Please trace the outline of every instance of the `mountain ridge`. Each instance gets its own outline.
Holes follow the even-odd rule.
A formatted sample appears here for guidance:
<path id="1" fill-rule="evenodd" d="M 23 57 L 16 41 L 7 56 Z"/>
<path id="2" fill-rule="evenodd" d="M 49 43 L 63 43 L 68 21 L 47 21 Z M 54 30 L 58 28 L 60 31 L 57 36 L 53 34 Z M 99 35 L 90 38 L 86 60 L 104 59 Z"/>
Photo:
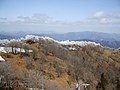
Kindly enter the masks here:
<path id="1" fill-rule="evenodd" d="M 82 41 L 88 40 L 86 41 L 90 40 L 88 41 L 93 41 L 97 43 L 99 43 L 104 46 L 107 47 L 111 48 L 116 49 L 120 48 L 120 34 L 113 33 L 109 33 L 95 32 L 86 31 L 84 32 L 71 32 L 60 34 L 56 33 L 50 34 L 34 34 L 32 35 L 45 36 L 55 39 L 56 40 L 62 41 L 64 40 L 77 41 L 75 40 L 80 41 L 84 40 Z M 26 33 L 22 33 L 21 31 L 20 36 L 18 32 L 16 36 L 13 35 L 12 37 L 19 38 L 22 36 L 23 36 L 27 35 L 27 31 Z M 0 39 L 3 39 L 4 37 L 2 38 L 1 36 Z M 11 38 L 11 35 L 7 35 L 10 36 Z"/>

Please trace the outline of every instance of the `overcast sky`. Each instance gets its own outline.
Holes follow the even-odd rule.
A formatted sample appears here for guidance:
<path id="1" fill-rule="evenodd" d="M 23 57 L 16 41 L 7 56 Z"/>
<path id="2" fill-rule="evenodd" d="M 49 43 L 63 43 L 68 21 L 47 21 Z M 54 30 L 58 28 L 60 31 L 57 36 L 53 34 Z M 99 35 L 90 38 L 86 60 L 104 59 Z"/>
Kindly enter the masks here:
<path id="1" fill-rule="evenodd" d="M 0 31 L 24 31 L 36 33 L 53 32 L 57 32 L 61 33 L 68 32 L 90 31 L 102 32 L 113 33 L 120 33 L 120 0 L 0 0 Z"/>

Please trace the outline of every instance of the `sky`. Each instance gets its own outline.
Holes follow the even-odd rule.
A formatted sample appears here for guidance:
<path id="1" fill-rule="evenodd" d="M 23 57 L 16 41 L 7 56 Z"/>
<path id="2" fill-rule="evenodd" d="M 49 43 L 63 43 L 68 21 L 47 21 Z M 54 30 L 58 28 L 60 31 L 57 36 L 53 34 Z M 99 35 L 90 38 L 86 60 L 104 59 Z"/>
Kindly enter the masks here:
<path id="1" fill-rule="evenodd" d="M 26 32 L 39 33 L 51 32 L 52 33 L 56 32 L 59 33 L 73 32 L 90 31 L 100 32 L 111 33 L 120 33 L 120 0 L 0 0 L 0 31 L 3 32 L 7 31 L 8 32 L 16 32 L 22 31 Z"/>

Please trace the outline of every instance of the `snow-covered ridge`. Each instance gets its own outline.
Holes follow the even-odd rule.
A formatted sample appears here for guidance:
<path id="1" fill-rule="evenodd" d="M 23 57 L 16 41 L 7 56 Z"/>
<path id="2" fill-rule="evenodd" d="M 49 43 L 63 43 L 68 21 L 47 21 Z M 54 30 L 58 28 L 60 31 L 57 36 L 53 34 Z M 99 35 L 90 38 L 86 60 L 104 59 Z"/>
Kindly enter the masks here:
<path id="1" fill-rule="evenodd" d="M 68 41 L 70 40 L 63 41 L 59 41 L 52 39 L 54 38 L 40 36 L 30 35 L 26 35 L 24 39 L 23 40 L 33 39 L 38 40 L 39 40 L 39 38 L 46 40 L 53 41 L 60 44 L 65 45 L 78 45 L 82 46 L 89 45 L 99 45 L 101 44 L 89 41 Z"/>
<path id="2" fill-rule="evenodd" d="M 0 40 L 0 44 L 4 44 L 9 43 L 14 41 L 18 42 L 19 41 L 27 40 L 31 39 L 35 41 L 39 41 L 39 39 L 47 40 L 52 41 L 53 41 L 62 45 L 76 45 L 83 46 L 88 45 L 92 45 L 99 46 L 97 45 L 101 46 L 99 45 L 101 44 L 89 41 L 68 41 L 70 40 L 63 41 L 59 41 L 52 39 L 54 38 L 40 36 L 32 35 L 26 35 L 26 36 L 18 39 L 14 39 L 8 40 L 6 39 Z"/>
<path id="3" fill-rule="evenodd" d="M 26 35 L 25 38 L 21 38 L 24 40 L 34 39 L 38 41 L 39 39 L 40 38 L 44 40 L 55 41 L 55 42 L 57 41 L 49 37 L 38 36 L 34 35 Z"/>
<path id="4" fill-rule="evenodd" d="M 101 44 L 89 41 L 71 41 L 67 40 L 65 41 L 61 41 L 58 43 L 65 45 L 77 45 L 81 46 L 90 45 L 96 45 L 96 46 Z"/>

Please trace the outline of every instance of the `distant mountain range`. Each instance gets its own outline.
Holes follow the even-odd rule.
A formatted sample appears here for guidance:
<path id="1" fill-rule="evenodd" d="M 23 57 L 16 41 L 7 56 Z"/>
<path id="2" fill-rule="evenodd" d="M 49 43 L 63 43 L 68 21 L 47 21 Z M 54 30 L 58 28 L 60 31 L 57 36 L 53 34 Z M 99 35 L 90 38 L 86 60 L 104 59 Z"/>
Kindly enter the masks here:
<path id="1" fill-rule="evenodd" d="M 14 38 L 10 35 L 8 35 L 0 34 L 0 39 L 11 39 Z"/>
<path id="2" fill-rule="evenodd" d="M 85 31 L 87 32 L 72 32 L 61 34 L 40 34 L 40 36 L 47 36 L 57 40 L 61 40 L 59 41 L 64 40 L 73 40 L 77 41 L 75 40 L 80 41 L 92 41 L 98 43 L 99 43 L 103 46 L 116 49 L 120 48 L 120 34 L 118 34 L 112 33 L 114 34 L 108 33 L 95 32 L 91 32 Z"/>
<path id="3" fill-rule="evenodd" d="M 81 40 L 86 39 L 93 40 L 97 41 L 95 40 L 101 40 L 116 41 L 120 41 L 120 34 L 113 34 L 107 33 L 95 32 L 91 32 L 85 31 L 87 32 L 72 32 L 61 34 L 39 34 L 41 35 L 48 36 L 55 39 L 60 40 Z"/>
<path id="4" fill-rule="evenodd" d="M 113 48 L 115 49 L 120 48 L 120 34 L 118 34 L 112 33 L 114 34 L 108 33 L 94 32 L 90 32 L 87 31 L 83 32 L 72 32 L 61 34 L 53 33 L 55 34 L 35 34 L 33 35 L 43 36 L 47 36 L 57 40 L 61 40 L 59 41 L 64 40 L 68 40 L 83 41 L 93 41 L 99 43 L 103 46 Z M 9 35 L 0 35 L 0 39 L 9 39 L 15 37 L 15 38 L 19 38 L 19 37 L 27 35 L 27 33 L 23 33 L 21 32 L 20 34 L 18 33 L 14 35 L 16 36 L 12 35 L 13 36 Z"/>

